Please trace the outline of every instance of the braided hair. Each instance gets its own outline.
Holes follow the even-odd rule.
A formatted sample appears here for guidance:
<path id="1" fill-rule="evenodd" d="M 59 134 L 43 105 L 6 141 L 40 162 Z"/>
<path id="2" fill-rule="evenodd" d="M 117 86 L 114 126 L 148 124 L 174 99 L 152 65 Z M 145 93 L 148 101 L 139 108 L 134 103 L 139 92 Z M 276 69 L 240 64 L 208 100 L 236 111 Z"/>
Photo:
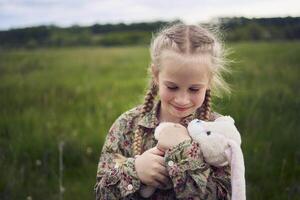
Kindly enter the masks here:
<path id="1" fill-rule="evenodd" d="M 148 112 L 149 112 L 153 109 L 155 97 L 157 96 L 158 90 L 157 86 L 155 85 L 153 81 L 151 81 L 150 86 L 145 96 L 143 106 L 142 104 L 142 108 L 141 117 L 142 117 Z M 139 126 L 135 132 L 134 135 L 134 140 L 133 147 L 134 155 L 138 155 L 142 153 L 141 151 L 142 143 L 141 145 L 142 140 L 142 136 L 144 132 L 144 131 L 143 127 Z"/>

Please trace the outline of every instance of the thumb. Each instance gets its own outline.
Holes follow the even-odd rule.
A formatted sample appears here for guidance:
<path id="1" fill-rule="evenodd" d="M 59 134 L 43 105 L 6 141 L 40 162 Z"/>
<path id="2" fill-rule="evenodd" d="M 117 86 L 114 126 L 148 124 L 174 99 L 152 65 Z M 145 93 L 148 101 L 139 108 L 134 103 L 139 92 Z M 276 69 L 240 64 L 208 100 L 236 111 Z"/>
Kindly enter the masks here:
<path id="1" fill-rule="evenodd" d="M 163 156 L 164 155 L 164 151 L 159 150 L 156 145 L 155 147 L 154 147 L 150 149 L 149 148 L 149 153 L 151 153 L 157 155 Z"/>

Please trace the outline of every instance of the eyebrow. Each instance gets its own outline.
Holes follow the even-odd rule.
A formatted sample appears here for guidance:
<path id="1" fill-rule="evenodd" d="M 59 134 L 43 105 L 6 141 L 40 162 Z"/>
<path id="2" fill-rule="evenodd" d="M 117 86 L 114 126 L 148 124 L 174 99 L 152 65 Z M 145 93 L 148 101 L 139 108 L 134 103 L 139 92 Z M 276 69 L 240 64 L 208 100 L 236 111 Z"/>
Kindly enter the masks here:
<path id="1" fill-rule="evenodd" d="M 193 87 L 198 87 L 206 85 L 203 83 L 199 83 L 201 84 L 196 84 L 190 85 Z M 170 84 L 175 85 L 177 84 L 170 81 L 163 81 L 165 84 Z"/>

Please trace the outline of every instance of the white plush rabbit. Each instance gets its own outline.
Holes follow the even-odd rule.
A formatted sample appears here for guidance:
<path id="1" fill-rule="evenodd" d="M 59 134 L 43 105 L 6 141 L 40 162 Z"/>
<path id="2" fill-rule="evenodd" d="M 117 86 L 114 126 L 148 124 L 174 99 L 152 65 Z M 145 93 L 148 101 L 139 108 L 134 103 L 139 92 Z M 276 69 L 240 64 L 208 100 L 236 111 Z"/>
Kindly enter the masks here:
<path id="1" fill-rule="evenodd" d="M 241 138 L 239 133 L 234 124 L 234 120 L 229 116 L 223 116 L 218 118 L 212 122 L 208 122 L 196 119 L 192 121 L 188 124 L 188 132 L 192 139 L 199 142 L 204 159 L 208 164 L 218 167 L 219 166 L 223 166 L 227 164 L 231 164 L 232 199 L 233 200 L 246 200 L 245 183 L 245 171 L 243 155 L 242 151 L 240 147 L 241 143 Z M 167 134 L 168 129 L 171 125 L 174 131 L 174 126 L 175 126 L 182 130 L 184 127 L 179 124 L 169 123 L 171 122 L 165 122 L 167 123 L 162 123 L 156 128 L 155 133 L 155 137 L 157 140 L 160 134 Z M 150 186 L 146 186 L 140 190 L 140 194 L 144 197 L 150 197 L 156 189 Z"/>

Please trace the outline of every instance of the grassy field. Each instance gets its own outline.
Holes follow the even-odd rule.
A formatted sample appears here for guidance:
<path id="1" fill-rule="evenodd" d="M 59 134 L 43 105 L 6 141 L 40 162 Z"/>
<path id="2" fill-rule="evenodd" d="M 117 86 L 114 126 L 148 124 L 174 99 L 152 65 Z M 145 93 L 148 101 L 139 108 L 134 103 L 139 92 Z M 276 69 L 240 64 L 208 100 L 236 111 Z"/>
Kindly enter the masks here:
<path id="1" fill-rule="evenodd" d="M 97 164 L 104 139 L 111 124 L 121 113 L 141 102 L 147 81 L 146 74 L 150 60 L 147 47 L 128 47 L 126 48 L 71 48 L 0 51 L 0 58 L 0 174 L 0 199 L 59 199 L 59 180 L 62 180 L 65 191 L 62 198 L 75 200 L 84 199 L 94 199 L 93 188 L 95 181 Z M 228 45 L 233 51 L 230 57 L 236 61 L 232 64 L 233 74 L 226 77 L 233 89 L 232 96 L 221 99 L 213 99 L 215 111 L 233 116 L 242 135 L 246 169 L 248 199 L 271 199 L 275 200 L 290 199 L 300 199 L 300 128 L 299 124 L 300 102 L 299 88 L 300 68 L 300 42 L 275 42 L 273 43 L 240 43 Z M 59 142 L 64 142 L 63 155 L 63 176 L 59 175 Z"/>

